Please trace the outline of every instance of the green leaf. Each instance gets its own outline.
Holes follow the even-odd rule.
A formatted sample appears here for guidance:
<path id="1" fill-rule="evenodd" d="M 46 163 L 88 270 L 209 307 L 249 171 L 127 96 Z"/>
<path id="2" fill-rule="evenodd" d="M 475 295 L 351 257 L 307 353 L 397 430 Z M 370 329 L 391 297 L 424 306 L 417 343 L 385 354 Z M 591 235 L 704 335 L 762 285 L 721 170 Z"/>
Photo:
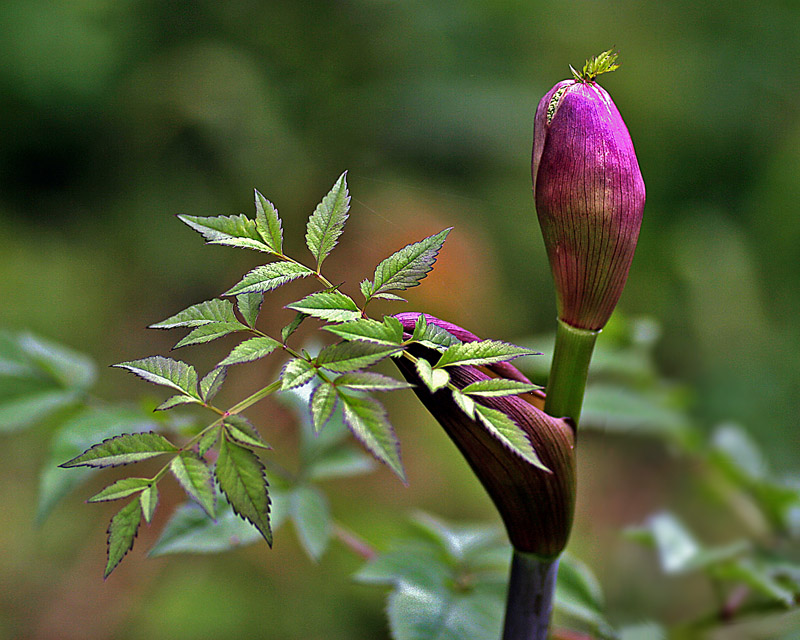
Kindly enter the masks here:
<path id="1" fill-rule="evenodd" d="M 669 574 L 687 572 L 695 567 L 695 563 L 702 550 L 701 546 L 681 522 L 670 513 L 664 512 L 653 515 L 649 518 L 646 526 L 651 536 L 657 551 L 663 571 Z"/>
<path id="2" fill-rule="evenodd" d="M 371 295 L 372 289 L 373 291 L 373 286 L 370 280 L 365 279 L 360 282 L 359 288 L 364 298 L 368 301 Z"/>
<path id="3" fill-rule="evenodd" d="M 313 271 L 302 265 L 291 262 L 276 262 L 257 267 L 246 274 L 240 282 L 223 294 L 227 296 L 270 291 L 296 279 L 312 275 Z"/>
<path id="4" fill-rule="evenodd" d="M 73 458 L 84 451 L 97 441 L 112 437 L 120 432 L 139 432 L 153 429 L 157 426 L 150 415 L 127 407 L 112 406 L 101 408 L 84 408 L 58 427 L 51 438 L 49 452 L 41 468 L 39 480 L 39 492 L 36 519 L 40 524 L 64 496 L 91 477 L 95 472 L 93 468 L 83 467 L 66 469 L 58 466 L 63 460 Z"/>
<path id="5" fill-rule="evenodd" d="M 270 354 L 282 345 L 280 343 L 269 337 L 264 336 L 249 339 L 236 346 L 227 357 L 218 364 L 217 367 L 224 367 L 254 361 Z"/>
<path id="6" fill-rule="evenodd" d="M 383 322 L 363 318 L 337 325 L 322 327 L 345 340 L 351 341 L 356 340 L 385 345 L 401 345 L 403 341 L 403 334 L 402 327 L 396 319 L 387 316 Z M 396 322 L 387 322 L 390 318 Z"/>
<path id="7" fill-rule="evenodd" d="M 344 406 L 344 419 L 346 424 L 357 438 L 377 459 L 389 466 L 405 483 L 405 476 L 400 458 L 399 443 L 392 427 L 387 418 L 385 410 L 379 402 L 370 397 L 358 397 L 341 394 L 340 398 Z"/>
<path id="8" fill-rule="evenodd" d="M 237 306 L 245 322 L 250 328 L 254 328 L 263 302 L 263 293 L 259 292 L 252 292 L 237 295 Z"/>
<path id="9" fill-rule="evenodd" d="M 72 391 L 59 390 L 51 390 L 33 391 L 17 397 L 0 399 L 0 433 L 11 433 L 31 426 L 51 415 L 60 409 L 74 404 L 80 399 L 80 395 Z"/>
<path id="10" fill-rule="evenodd" d="M 512 421 L 507 415 L 503 412 L 475 403 L 475 413 L 480 421 L 494 437 L 513 453 L 521 457 L 531 464 L 545 471 L 550 471 L 540 460 L 525 432 Z"/>
<path id="11" fill-rule="evenodd" d="M 382 299 L 392 301 L 403 302 L 407 302 L 406 299 L 391 293 L 377 293 L 370 297 L 373 299 Z"/>
<path id="12" fill-rule="evenodd" d="M 444 369 L 438 369 L 434 370 L 428 361 L 423 358 L 418 358 L 415 362 L 415 367 L 422 381 L 433 394 L 440 389 L 444 388 L 450 382 L 450 374 Z"/>
<path id="13" fill-rule="evenodd" d="M 123 368 L 152 383 L 170 387 L 196 398 L 200 397 L 197 390 L 197 373 L 193 367 L 183 362 L 160 356 L 153 356 L 148 358 L 116 364 L 114 367 Z"/>
<path id="14" fill-rule="evenodd" d="M 124 478 L 117 481 L 107 487 L 87 500 L 87 502 L 93 502 L 110 501 L 124 498 L 140 492 L 150 486 L 152 482 L 150 479 L 142 478 L 135 478 Z"/>
<path id="15" fill-rule="evenodd" d="M 282 328 L 281 333 L 281 338 L 284 344 L 288 341 L 289 337 L 298 329 L 301 324 L 306 318 L 310 317 L 309 315 L 298 311 L 291 323 Z"/>
<path id="16" fill-rule="evenodd" d="M 252 249 L 264 252 L 271 252 L 270 248 L 265 245 L 256 229 L 256 223 L 242 214 L 230 216 L 203 217 L 184 215 L 177 215 L 180 220 L 201 234 L 209 244 L 217 244 Z"/>
<path id="17" fill-rule="evenodd" d="M 350 200 L 346 182 L 346 171 L 338 179 L 330 191 L 323 199 L 310 217 L 307 224 L 306 241 L 309 249 L 316 260 L 318 269 L 335 246 L 347 220 Z"/>
<path id="18" fill-rule="evenodd" d="M 598 581 L 587 565 L 567 552 L 561 556 L 556 588 L 555 609 L 562 614 L 586 624 L 598 631 L 604 637 L 613 636 L 611 627 L 606 620 L 604 612 L 605 608 L 603 595 Z"/>
<path id="19" fill-rule="evenodd" d="M 393 290 L 404 290 L 419 285 L 421 280 L 431 271 L 446 238 L 452 228 L 448 228 L 423 240 L 406 246 L 381 262 L 376 268 L 372 284 L 371 297 Z"/>
<path id="20" fill-rule="evenodd" d="M 469 418 L 474 419 L 475 415 L 475 406 L 476 404 L 474 400 L 457 389 L 452 389 L 452 398 L 459 407 Z M 435 370 L 439 372 L 443 370 Z"/>
<path id="21" fill-rule="evenodd" d="M 144 433 L 124 434 L 113 437 L 93 446 L 82 454 L 60 465 L 63 469 L 79 466 L 86 466 L 99 468 L 134 463 L 167 453 L 176 452 L 178 449 L 162 436 L 154 433 Z"/>
<path id="22" fill-rule="evenodd" d="M 395 347 L 388 347 L 358 342 L 347 342 L 326 347 L 319 353 L 316 359 L 316 365 L 329 371 L 340 372 L 354 371 L 370 366 L 391 355 L 398 352 L 399 348 Z"/>
<path id="23" fill-rule="evenodd" d="M 153 484 L 140 494 L 139 499 L 141 505 L 142 513 L 147 523 L 150 523 L 158 503 L 158 492 L 157 485 Z"/>
<path id="24" fill-rule="evenodd" d="M 248 330 L 248 327 L 236 321 L 235 322 L 219 323 L 210 323 L 195 328 L 172 348 L 177 349 L 186 346 L 206 343 L 235 332 Z"/>
<path id="25" fill-rule="evenodd" d="M 287 308 L 331 322 L 347 322 L 361 318 L 361 312 L 353 300 L 348 296 L 337 290 L 313 293 L 296 302 L 289 304 Z"/>
<path id="26" fill-rule="evenodd" d="M 542 355 L 537 352 L 526 348 L 495 340 L 483 340 L 474 342 L 458 344 L 448 347 L 434 366 L 436 368 L 455 365 L 462 366 L 466 365 L 478 366 L 507 361 L 526 355 Z"/>
<path id="27" fill-rule="evenodd" d="M 92 360 L 87 356 L 62 345 L 27 333 L 16 337 L 16 345 L 23 362 L 33 367 L 37 375 L 42 375 L 59 386 L 67 389 L 86 390 L 93 384 L 96 374 L 95 366 Z"/>
<path id="28" fill-rule="evenodd" d="M 349 477 L 370 472 L 375 469 L 375 464 L 372 458 L 351 447 L 339 446 L 328 449 L 305 465 L 306 476 L 313 481 L 321 481 L 336 478 Z"/>
<path id="29" fill-rule="evenodd" d="M 350 389 L 356 391 L 389 391 L 413 388 L 411 384 L 377 373 L 365 371 L 357 371 L 343 374 L 335 380 L 335 385 L 340 388 Z"/>
<path id="30" fill-rule="evenodd" d="M 218 365 L 200 380 L 199 386 L 201 399 L 206 403 L 211 402 L 218 392 L 225 380 L 227 375 L 227 367 Z"/>
<path id="31" fill-rule="evenodd" d="M 216 520 L 210 519 L 204 511 L 193 502 L 188 502 L 178 507 L 165 526 L 158 540 L 149 552 L 150 557 L 178 553 L 214 553 L 252 544 L 262 539 L 260 532 L 252 525 L 235 514 L 228 503 L 223 501 Z M 287 509 L 282 506 L 287 500 L 273 489 L 272 494 L 272 529 L 277 529 Z"/>
<path id="32" fill-rule="evenodd" d="M 256 229 L 266 245 L 274 254 L 282 254 L 283 231 L 280 218 L 277 210 L 272 203 L 268 200 L 257 190 L 255 190 L 256 225 Z"/>
<path id="33" fill-rule="evenodd" d="M 107 578 L 133 546 L 142 515 L 142 511 L 139 499 L 135 499 L 121 509 L 112 519 L 108 529 L 108 547 L 107 551 L 108 559 L 103 578 Z"/>
<path id="34" fill-rule="evenodd" d="M 263 439 L 260 434 L 250 422 L 244 416 L 238 415 L 228 415 L 224 420 L 225 428 L 226 432 L 231 439 L 241 445 L 249 448 L 272 449 Z"/>
<path id="35" fill-rule="evenodd" d="M 316 375 L 316 370 L 313 365 L 306 360 L 301 358 L 294 358 L 287 363 L 284 367 L 281 374 L 281 390 L 285 391 L 305 385 L 313 379 Z"/>
<path id="36" fill-rule="evenodd" d="M 196 327 L 211 323 L 218 323 L 237 322 L 231 301 L 219 299 L 213 299 L 193 305 L 174 315 L 158 323 L 153 324 L 148 328 L 163 329 L 169 329 L 179 327 Z"/>
<path id="37" fill-rule="evenodd" d="M 176 395 L 169 398 L 155 408 L 154 411 L 162 411 L 171 409 L 177 406 L 188 404 L 194 404 L 199 403 L 198 399 L 193 397 L 181 394 L 182 395 Z"/>
<path id="38" fill-rule="evenodd" d="M 269 516 L 270 502 L 263 464 L 252 451 L 236 444 L 223 437 L 220 441 L 219 454 L 216 465 L 215 474 L 220 487 L 237 514 L 255 525 L 268 544 L 272 545 L 272 533 L 270 529 Z"/>
<path id="39" fill-rule="evenodd" d="M 730 562 L 714 568 L 713 575 L 717 578 L 746 584 L 755 591 L 772 600 L 779 603 L 788 608 L 792 607 L 796 601 L 796 596 L 794 592 L 783 584 L 773 576 L 771 568 L 767 566 L 760 566 L 751 559 L 742 559 L 736 562 Z"/>
<path id="40" fill-rule="evenodd" d="M 540 386 L 514 380 L 501 378 L 493 378 L 472 383 L 462 389 L 463 394 L 485 397 L 499 397 L 519 394 L 538 390 Z"/>
<path id="41" fill-rule="evenodd" d="M 442 351 L 451 346 L 463 343 L 452 334 L 440 327 L 436 325 L 428 323 L 424 314 L 420 314 L 417 319 L 414 330 L 412 334 L 412 340 L 421 344 L 427 347 Z"/>
<path id="42" fill-rule="evenodd" d="M 306 486 L 299 486 L 291 493 L 289 511 L 300 541 L 307 554 L 314 560 L 319 560 L 327 548 L 331 535 L 331 520 L 328 502 L 324 494 L 314 487 Z"/>
<path id="43" fill-rule="evenodd" d="M 216 499 L 211 471 L 203 460 L 189 452 L 184 452 L 174 458 L 170 464 L 170 471 L 189 497 L 198 503 L 211 518 L 215 518 L 215 507 Z"/>
<path id="44" fill-rule="evenodd" d="M 200 456 L 204 456 L 210 449 L 216 445 L 222 427 L 218 425 L 207 430 L 201 437 L 198 443 L 197 449 Z"/>
<path id="45" fill-rule="evenodd" d="M 316 433 L 320 432 L 330 418 L 337 406 L 338 398 L 336 387 L 332 384 L 324 382 L 317 386 L 312 393 L 310 403 L 313 428 Z"/>

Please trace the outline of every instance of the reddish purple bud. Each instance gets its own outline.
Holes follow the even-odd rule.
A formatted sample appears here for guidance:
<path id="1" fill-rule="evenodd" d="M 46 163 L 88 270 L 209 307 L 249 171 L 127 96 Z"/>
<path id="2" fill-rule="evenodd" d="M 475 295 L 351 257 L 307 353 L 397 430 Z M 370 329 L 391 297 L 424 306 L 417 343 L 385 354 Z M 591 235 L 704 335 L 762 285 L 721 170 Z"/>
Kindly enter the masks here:
<path id="1" fill-rule="evenodd" d="M 574 328 L 601 330 L 612 313 L 623 290 L 638 238 L 645 200 L 645 188 L 631 139 L 620 114 L 608 93 L 593 80 L 565 80 L 555 85 L 540 101 L 535 115 L 532 166 L 533 189 L 537 212 L 555 282 L 559 318 Z"/>
<path id="2" fill-rule="evenodd" d="M 394 360 L 406 380 L 415 384 L 415 393 L 457 446 L 497 507 L 515 549 L 545 558 L 556 557 L 566 545 L 571 527 L 575 500 L 575 463 L 573 430 L 565 420 L 551 417 L 543 412 L 544 394 L 536 392 L 504 397 L 474 399 L 484 405 L 505 413 L 525 432 L 542 462 L 551 472 L 543 471 L 507 448 L 486 430 L 480 422 L 467 416 L 455 402 L 450 391 L 446 388 L 433 393 L 420 381 L 415 366 L 402 357 Z M 451 382 L 459 389 L 479 380 L 500 377 L 526 382 L 530 382 L 520 371 L 507 362 L 483 367 L 462 366 L 448 367 Z M 445 329 L 464 342 L 472 342 L 480 339 L 466 330 L 426 314 L 427 322 Z M 403 313 L 396 316 L 408 334 L 412 332 L 419 313 Z M 412 354 L 435 363 L 441 354 L 420 346 L 409 349 Z"/>

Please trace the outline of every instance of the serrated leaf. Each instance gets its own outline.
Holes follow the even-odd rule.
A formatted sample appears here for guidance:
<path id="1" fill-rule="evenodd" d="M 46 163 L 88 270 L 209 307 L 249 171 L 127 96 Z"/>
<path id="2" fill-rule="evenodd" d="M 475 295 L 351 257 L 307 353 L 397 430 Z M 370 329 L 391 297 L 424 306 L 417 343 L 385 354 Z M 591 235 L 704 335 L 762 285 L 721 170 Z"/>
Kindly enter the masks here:
<path id="1" fill-rule="evenodd" d="M 229 415 L 224 420 L 225 428 L 227 435 L 236 442 L 241 445 L 251 448 L 272 449 L 263 439 L 260 434 L 255 428 L 244 416 L 238 415 Z"/>
<path id="2" fill-rule="evenodd" d="M 200 380 L 199 386 L 200 390 L 200 395 L 203 401 L 207 403 L 211 401 L 215 397 L 225 380 L 227 375 L 227 367 L 218 365 Z"/>
<path id="3" fill-rule="evenodd" d="M 478 366 L 507 361 L 526 355 L 542 355 L 537 352 L 526 348 L 495 340 L 483 340 L 474 342 L 458 344 L 448 347 L 434 366 L 436 368 L 448 366 L 463 365 Z"/>
<path id="4" fill-rule="evenodd" d="M 210 323 L 195 328 L 172 348 L 176 349 L 187 346 L 206 343 L 236 332 L 249 330 L 247 326 L 235 321 L 236 322 L 218 323 Z"/>
<path id="5" fill-rule="evenodd" d="M 184 215 L 177 215 L 180 220 L 201 234 L 209 244 L 216 244 L 253 249 L 264 252 L 271 252 L 269 247 L 265 245 L 256 229 L 256 223 L 242 214 L 229 216 L 203 217 Z"/>
<path id="6" fill-rule="evenodd" d="M 334 411 L 338 401 L 336 387 L 332 384 L 324 382 L 315 388 L 311 395 L 310 404 L 313 428 L 315 433 L 319 433 L 330 418 Z"/>
<path id="7" fill-rule="evenodd" d="M 450 381 L 450 373 L 444 369 L 438 369 L 434 370 L 428 361 L 423 358 L 418 358 L 415 363 L 416 370 L 419 375 L 421 380 L 432 393 L 444 388 Z"/>
<path id="8" fill-rule="evenodd" d="M 200 456 L 204 456 L 211 448 L 215 446 L 219 437 L 219 434 L 222 427 L 218 425 L 205 431 L 198 442 L 198 452 Z"/>
<path id="9" fill-rule="evenodd" d="M 289 304 L 287 308 L 331 322 L 347 322 L 361 318 L 361 312 L 354 301 L 348 296 L 337 290 L 313 293 L 296 302 Z"/>
<path id="10" fill-rule="evenodd" d="M 271 547 L 272 541 L 272 534 L 270 529 L 269 516 L 270 499 L 268 493 L 268 487 L 263 465 L 256 455 L 250 450 L 232 442 L 223 436 L 221 440 L 215 472 L 218 484 L 236 513 L 253 524 Z"/>
<path id="11" fill-rule="evenodd" d="M 406 299 L 394 294 L 390 293 L 383 292 L 381 293 L 377 293 L 370 297 L 373 299 L 382 299 L 390 301 L 403 302 L 407 302 Z"/>
<path id="12" fill-rule="evenodd" d="M 307 224 L 306 241 L 309 249 L 316 260 L 318 269 L 335 246 L 347 220 L 350 200 L 346 180 L 346 171 L 338 179 L 330 191 L 323 199 L 310 217 Z"/>
<path id="13" fill-rule="evenodd" d="M 211 471 L 203 460 L 188 452 L 175 457 L 170 464 L 170 471 L 189 497 L 198 503 L 211 518 L 215 518 L 215 494 Z"/>
<path id="14" fill-rule="evenodd" d="M 142 515 L 141 505 L 139 499 L 135 499 L 121 509 L 112 519 L 108 529 L 108 544 L 107 553 L 108 559 L 104 574 L 106 579 L 133 546 Z"/>
<path id="15" fill-rule="evenodd" d="M 257 190 L 255 190 L 256 228 L 260 236 L 269 249 L 276 254 L 282 254 L 283 231 L 280 218 L 277 210 L 272 203 L 268 200 Z"/>
<path id="16" fill-rule="evenodd" d="M 193 367 L 183 362 L 160 356 L 153 356 L 148 358 L 116 364 L 114 367 L 123 368 L 152 383 L 170 387 L 195 398 L 199 398 L 197 387 L 197 373 Z"/>
<path id="17" fill-rule="evenodd" d="M 356 320 L 336 325 L 322 327 L 326 330 L 345 340 L 351 341 L 356 340 L 385 345 L 401 345 L 403 341 L 403 334 L 402 327 L 396 319 L 392 318 L 398 324 L 382 322 L 371 319 L 360 318 Z M 388 315 L 387 319 L 392 317 Z"/>
<path id="18" fill-rule="evenodd" d="M 227 357 L 218 364 L 217 367 L 224 367 L 254 361 L 270 354 L 282 345 L 274 339 L 264 336 L 249 339 L 236 346 Z"/>
<path id="19" fill-rule="evenodd" d="M 281 374 L 281 390 L 284 391 L 305 385 L 314 378 L 316 374 L 316 370 L 311 363 L 301 358 L 296 358 L 289 361 L 284 367 Z"/>
<path id="20" fill-rule="evenodd" d="M 414 330 L 412 334 L 412 340 L 421 344 L 427 347 L 442 351 L 451 346 L 463 343 L 455 336 L 444 329 L 434 324 L 428 323 L 425 318 L 424 314 L 420 314 L 416 321 Z"/>
<path id="21" fill-rule="evenodd" d="M 87 500 L 89 503 L 105 501 L 111 501 L 127 497 L 140 492 L 147 488 L 151 483 L 151 479 L 141 478 L 123 478 L 108 486 Z"/>
<path id="22" fill-rule="evenodd" d="M 405 483 L 405 475 L 400 458 L 399 443 L 382 405 L 372 398 L 350 396 L 342 394 L 340 398 L 344 406 L 344 419 L 346 424 L 361 443 L 380 461 L 389 466 Z"/>
<path id="23" fill-rule="evenodd" d="M 473 399 L 456 389 L 452 389 L 452 396 L 455 402 L 464 413 L 470 418 L 474 419 L 475 415 L 475 402 Z"/>
<path id="24" fill-rule="evenodd" d="M 51 439 L 49 452 L 41 468 L 39 480 L 39 492 L 36 519 L 41 524 L 57 503 L 76 487 L 93 476 L 94 469 L 86 467 L 65 469 L 58 466 L 64 460 L 73 458 L 83 452 L 94 443 L 114 436 L 121 432 L 140 432 L 154 429 L 157 425 L 153 420 L 151 414 L 125 407 L 113 406 L 100 409 L 85 407 L 58 427 Z"/>
<path id="25" fill-rule="evenodd" d="M 142 513 L 146 522 L 150 523 L 158 503 L 158 492 L 157 485 L 153 484 L 142 492 L 139 497 Z"/>
<path id="26" fill-rule="evenodd" d="M 318 366 L 327 370 L 337 372 L 345 372 L 357 370 L 370 366 L 391 355 L 398 352 L 399 348 L 389 347 L 359 342 L 347 342 L 326 347 L 317 355 L 316 362 Z"/>
<path id="27" fill-rule="evenodd" d="M 301 312 L 298 312 L 293 320 L 289 324 L 282 328 L 281 333 L 281 338 L 284 344 L 288 341 L 289 337 L 298 329 L 301 324 L 306 318 L 310 317 L 309 315 Z"/>
<path id="28" fill-rule="evenodd" d="M 476 416 L 489 432 L 513 453 L 521 457 L 531 464 L 545 471 L 551 472 L 540 460 L 524 431 L 513 422 L 507 415 L 502 412 L 476 403 L 475 408 Z"/>
<path id="29" fill-rule="evenodd" d="M 260 292 L 242 293 L 236 297 L 238 309 L 246 323 L 250 328 L 254 328 L 263 302 L 263 293 Z"/>
<path id="30" fill-rule="evenodd" d="M 463 394 L 485 397 L 499 397 L 513 395 L 538 390 L 540 387 L 536 385 L 514 380 L 501 378 L 490 378 L 492 379 L 483 380 L 472 383 L 462 389 Z"/>
<path id="31" fill-rule="evenodd" d="M 290 514 L 300 541 L 307 554 L 314 560 L 319 560 L 327 548 L 331 535 L 331 522 L 329 506 L 326 497 L 318 489 L 308 486 L 299 486 L 291 493 L 289 506 Z"/>
<path id="32" fill-rule="evenodd" d="M 370 298 L 373 286 L 370 280 L 365 279 L 360 282 L 359 287 L 362 294 L 366 301 Z"/>
<path id="33" fill-rule="evenodd" d="M 174 315 L 160 322 L 153 324 L 148 328 L 163 329 L 169 329 L 179 327 L 196 327 L 211 323 L 222 322 L 237 322 L 232 304 L 229 300 L 214 299 L 193 305 Z"/>
<path id="34" fill-rule="evenodd" d="M 169 398 L 155 408 L 154 411 L 162 411 L 171 409 L 177 406 L 188 404 L 195 404 L 200 401 L 196 398 L 182 394 L 180 395 L 176 395 Z"/>
<path id="35" fill-rule="evenodd" d="M 413 385 L 378 373 L 366 371 L 357 371 L 343 374 L 335 380 L 336 387 L 359 391 L 389 391 L 413 388 Z"/>
<path id="36" fill-rule="evenodd" d="M 227 296 L 240 294 L 271 291 L 289 282 L 306 276 L 313 275 L 313 271 L 302 265 L 291 262 L 275 262 L 257 267 L 246 274 L 240 282 L 223 294 Z"/>
<path id="37" fill-rule="evenodd" d="M 79 466 L 86 466 L 99 468 L 113 466 L 123 465 L 137 462 L 167 453 L 176 452 L 178 449 L 162 436 L 154 433 L 144 433 L 124 434 L 105 440 L 101 443 L 94 445 L 82 454 L 60 465 L 63 469 Z"/>
<path id="38" fill-rule="evenodd" d="M 376 268 L 372 286 L 371 297 L 393 290 L 404 290 L 419 285 L 420 281 L 430 272 L 442 247 L 447 236 L 452 228 L 448 228 L 423 240 L 406 246 L 381 262 Z"/>

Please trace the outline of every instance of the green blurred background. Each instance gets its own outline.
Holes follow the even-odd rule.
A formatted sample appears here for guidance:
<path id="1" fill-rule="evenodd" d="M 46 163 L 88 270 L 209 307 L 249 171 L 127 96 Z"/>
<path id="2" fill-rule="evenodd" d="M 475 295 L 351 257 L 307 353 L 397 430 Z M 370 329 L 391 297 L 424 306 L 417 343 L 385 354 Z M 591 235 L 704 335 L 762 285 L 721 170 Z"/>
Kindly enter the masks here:
<path id="1" fill-rule="evenodd" d="M 392 250 L 447 226 L 455 226 L 435 273 L 409 296 L 409 309 L 423 309 L 488 336 L 515 339 L 551 331 L 555 312 L 550 278 L 531 199 L 529 165 L 532 114 L 541 95 L 587 57 L 613 46 L 621 51 L 622 69 L 602 79 L 629 125 L 649 194 L 634 268 L 619 307 L 629 316 L 650 315 L 663 325 L 658 360 L 666 375 L 690 384 L 696 418 L 710 426 L 727 419 L 745 424 L 781 470 L 797 469 L 800 281 L 800 7 L 795 0 L 717 3 L 484 0 L 433 2 L 376 0 L 306 1 L 9 0 L 0 6 L 0 301 L 0 327 L 30 330 L 90 354 L 103 365 L 169 351 L 171 337 L 143 327 L 230 287 L 259 257 L 236 249 L 206 246 L 173 215 L 252 214 L 253 186 L 275 202 L 283 217 L 288 247 L 301 256 L 305 218 L 345 168 L 354 202 L 341 247 L 329 261 L 331 278 L 355 283 Z M 381 594 L 348 579 L 359 562 L 336 546 L 317 567 L 307 561 L 286 529 L 271 552 L 261 545 L 224 556 L 144 560 L 144 553 L 164 519 L 142 532 L 132 558 L 103 584 L 104 521 L 112 512 L 82 504 L 88 490 L 69 498 L 40 529 L 34 525 L 36 479 L 48 434 L 43 430 L 3 438 L 0 456 L 0 638 L 385 638 Z M 393 409 L 412 486 L 404 488 L 384 470 L 365 481 L 333 484 L 335 509 L 343 521 L 378 543 L 413 509 L 428 509 L 450 518 L 493 518 L 491 507 L 446 439 L 419 408 L 398 404 Z M 661 506 L 670 471 L 658 452 L 631 475 L 643 496 L 632 501 L 615 469 L 638 450 L 598 436 L 589 439 L 582 471 L 586 493 L 574 544 L 597 568 L 613 603 L 623 612 L 635 586 L 592 543 L 598 527 L 614 531 Z M 113 400 L 152 392 L 119 371 L 101 374 L 101 392 Z M 682 604 L 637 601 L 630 615 L 673 615 Z M 274 372 L 251 373 L 232 379 L 231 401 Z M 224 346 L 188 349 L 181 357 L 208 364 L 224 351 Z M 273 437 L 266 408 L 260 422 L 269 441 Z M 283 317 L 263 319 L 267 327 L 285 325 Z"/>

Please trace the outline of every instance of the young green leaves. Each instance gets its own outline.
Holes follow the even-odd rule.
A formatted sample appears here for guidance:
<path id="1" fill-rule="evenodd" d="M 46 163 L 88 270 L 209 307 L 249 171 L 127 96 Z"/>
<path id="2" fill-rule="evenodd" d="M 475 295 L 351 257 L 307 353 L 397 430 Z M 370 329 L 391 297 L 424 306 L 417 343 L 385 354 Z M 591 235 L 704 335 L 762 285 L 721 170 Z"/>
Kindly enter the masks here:
<path id="1" fill-rule="evenodd" d="M 392 300 L 404 300 L 388 292 L 396 290 L 405 290 L 419 285 L 421 280 L 431 271 L 438 255 L 448 235 L 452 228 L 448 228 L 440 232 L 415 243 L 408 245 L 381 262 L 376 268 L 372 282 L 365 280 L 361 282 L 361 290 L 367 302 L 375 298 L 382 298 Z"/>
<path id="2" fill-rule="evenodd" d="M 323 262 L 335 247 L 348 217 L 350 198 L 347 187 L 345 171 L 338 179 L 331 190 L 322 200 L 308 220 L 306 235 L 307 246 L 316 260 L 318 274 Z"/>

